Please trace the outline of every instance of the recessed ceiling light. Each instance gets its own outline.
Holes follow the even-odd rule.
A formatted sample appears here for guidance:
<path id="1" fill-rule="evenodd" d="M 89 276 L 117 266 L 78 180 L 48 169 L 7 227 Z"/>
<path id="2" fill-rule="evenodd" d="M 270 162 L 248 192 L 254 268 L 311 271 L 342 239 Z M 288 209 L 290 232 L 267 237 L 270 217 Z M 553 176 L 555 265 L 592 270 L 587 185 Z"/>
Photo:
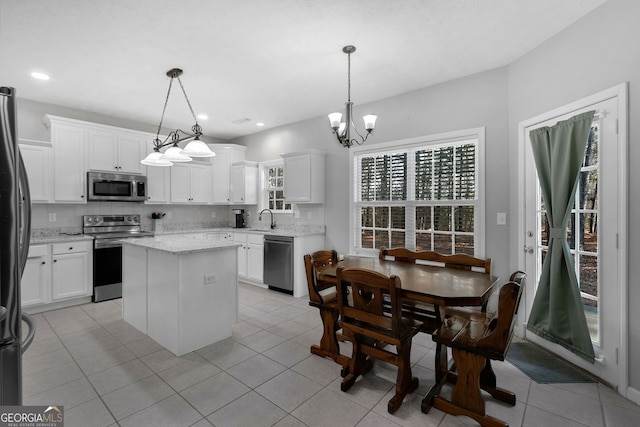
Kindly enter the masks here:
<path id="1" fill-rule="evenodd" d="M 209 118 L 208 115 L 204 114 L 198 114 L 198 119 L 205 120 L 207 120 Z"/>
<path id="2" fill-rule="evenodd" d="M 261 127 L 263 127 L 265 124 L 261 122 L 257 122 L 256 125 L 256 126 Z"/>
<path id="3" fill-rule="evenodd" d="M 40 80 L 49 80 L 50 78 L 48 75 L 40 72 L 32 72 L 31 75 L 34 78 Z"/>

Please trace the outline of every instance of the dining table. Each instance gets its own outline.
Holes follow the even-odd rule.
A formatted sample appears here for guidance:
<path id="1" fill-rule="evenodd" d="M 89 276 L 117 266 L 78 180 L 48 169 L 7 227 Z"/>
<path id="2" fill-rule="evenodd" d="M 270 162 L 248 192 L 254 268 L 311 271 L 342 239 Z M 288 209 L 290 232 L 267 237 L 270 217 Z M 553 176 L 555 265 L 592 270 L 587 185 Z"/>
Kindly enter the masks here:
<path id="1" fill-rule="evenodd" d="M 406 299 L 432 304 L 440 309 L 435 311 L 440 315 L 445 307 L 460 306 L 480 307 L 485 309 L 495 286 L 499 281 L 499 277 L 481 272 L 419 263 L 411 263 L 381 259 L 377 257 L 369 257 L 349 255 L 340 260 L 337 264 L 330 264 L 316 268 L 317 277 L 321 280 L 336 282 L 336 274 L 338 267 L 366 269 L 388 276 L 396 275 L 401 281 L 401 296 Z M 433 398 L 439 393 L 442 386 L 446 381 L 449 368 L 449 363 L 446 346 L 437 345 L 435 356 L 435 383 L 428 392 L 422 402 L 422 411 L 426 413 L 430 409 Z"/>

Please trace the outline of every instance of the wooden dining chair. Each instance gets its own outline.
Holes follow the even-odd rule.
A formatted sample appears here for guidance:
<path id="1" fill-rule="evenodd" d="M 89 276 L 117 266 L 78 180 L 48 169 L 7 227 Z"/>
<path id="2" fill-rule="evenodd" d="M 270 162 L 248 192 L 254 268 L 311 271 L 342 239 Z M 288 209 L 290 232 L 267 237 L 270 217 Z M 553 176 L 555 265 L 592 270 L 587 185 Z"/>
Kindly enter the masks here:
<path id="1" fill-rule="evenodd" d="M 304 256 L 304 260 L 307 280 L 309 297 L 309 305 L 318 308 L 323 325 L 323 334 L 319 345 L 313 344 L 310 349 L 311 353 L 324 357 L 329 357 L 342 366 L 342 377 L 348 372 L 350 359 L 346 355 L 341 355 L 338 340 L 344 340 L 348 339 L 344 335 L 337 333 L 340 328 L 339 321 L 339 309 L 335 283 L 319 280 L 316 273 L 316 268 L 325 265 L 338 263 L 338 253 L 334 250 L 321 250 Z"/>
<path id="2" fill-rule="evenodd" d="M 500 290 L 497 316 L 488 322 L 482 319 L 477 320 L 473 318 L 452 316 L 445 319 L 442 326 L 431 336 L 436 343 L 452 348 L 456 372 L 448 371 L 446 380 L 455 384 L 450 400 L 438 395 L 433 398 L 432 406 L 453 415 L 464 415 L 473 418 L 483 426 L 489 427 L 508 426 L 506 422 L 487 415 L 485 411 L 485 403 L 479 390 L 484 390 L 497 399 L 512 405 L 516 405 L 516 397 L 513 392 L 497 387 L 495 374 L 491 367 L 490 360 L 504 361 L 513 335 L 513 327 L 521 297 L 525 272 L 518 271 L 511 276 L 512 280 L 505 284 Z M 423 402 L 423 412 L 429 412 L 425 408 L 425 402 Z"/>
<path id="3" fill-rule="evenodd" d="M 413 392 L 418 387 L 418 378 L 412 377 L 410 359 L 412 339 L 421 329 L 422 324 L 412 319 L 402 317 L 400 290 L 401 286 L 400 279 L 396 276 L 388 277 L 379 273 L 364 269 L 337 267 L 337 286 L 340 316 L 343 329 L 350 332 L 353 340 L 353 349 L 349 372 L 342 382 L 341 391 L 347 391 L 352 387 L 359 375 L 363 375 L 371 369 L 373 363 L 367 357 L 375 358 L 394 365 L 398 367 L 395 394 L 388 403 L 388 412 L 392 414 L 397 411 L 406 395 Z M 384 349 L 388 344 L 396 347 L 396 353 Z M 387 297 L 390 307 L 386 309 L 384 301 Z"/>

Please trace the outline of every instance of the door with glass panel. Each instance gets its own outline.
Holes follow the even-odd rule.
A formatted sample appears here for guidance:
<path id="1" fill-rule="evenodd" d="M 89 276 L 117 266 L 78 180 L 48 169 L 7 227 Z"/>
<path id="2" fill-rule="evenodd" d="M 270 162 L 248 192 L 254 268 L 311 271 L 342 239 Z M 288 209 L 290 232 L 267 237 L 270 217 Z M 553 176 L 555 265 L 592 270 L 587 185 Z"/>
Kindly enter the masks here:
<path id="1" fill-rule="evenodd" d="M 620 270 L 618 242 L 620 230 L 619 151 L 620 147 L 617 129 L 618 121 L 618 99 L 611 98 L 597 102 L 585 100 L 581 106 L 572 105 L 549 114 L 548 118 L 533 119 L 521 127 L 525 156 L 525 221 L 524 256 L 527 275 L 527 288 L 525 292 L 525 323 L 529 315 L 542 269 L 542 264 L 548 249 L 550 228 L 546 216 L 546 212 L 539 185 L 529 138 L 530 131 L 540 127 L 553 125 L 585 111 L 596 110 L 574 198 L 567 234 L 584 309 L 597 361 L 593 365 L 563 348 L 541 338 L 529 331 L 525 331 L 526 338 L 560 355 L 572 363 L 590 372 L 614 386 L 618 385 L 618 350 L 620 346 L 620 300 L 619 296 Z"/>

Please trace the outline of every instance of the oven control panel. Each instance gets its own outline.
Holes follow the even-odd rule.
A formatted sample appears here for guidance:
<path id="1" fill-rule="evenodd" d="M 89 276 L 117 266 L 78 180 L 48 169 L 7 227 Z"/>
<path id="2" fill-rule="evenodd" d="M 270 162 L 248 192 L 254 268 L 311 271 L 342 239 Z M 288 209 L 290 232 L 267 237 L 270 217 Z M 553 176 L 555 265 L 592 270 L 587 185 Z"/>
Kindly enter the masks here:
<path id="1" fill-rule="evenodd" d="M 129 215 L 87 215 L 83 216 L 83 227 L 102 227 L 125 226 L 140 226 L 140 216 L 137 214 L 131 214 Z"/>

